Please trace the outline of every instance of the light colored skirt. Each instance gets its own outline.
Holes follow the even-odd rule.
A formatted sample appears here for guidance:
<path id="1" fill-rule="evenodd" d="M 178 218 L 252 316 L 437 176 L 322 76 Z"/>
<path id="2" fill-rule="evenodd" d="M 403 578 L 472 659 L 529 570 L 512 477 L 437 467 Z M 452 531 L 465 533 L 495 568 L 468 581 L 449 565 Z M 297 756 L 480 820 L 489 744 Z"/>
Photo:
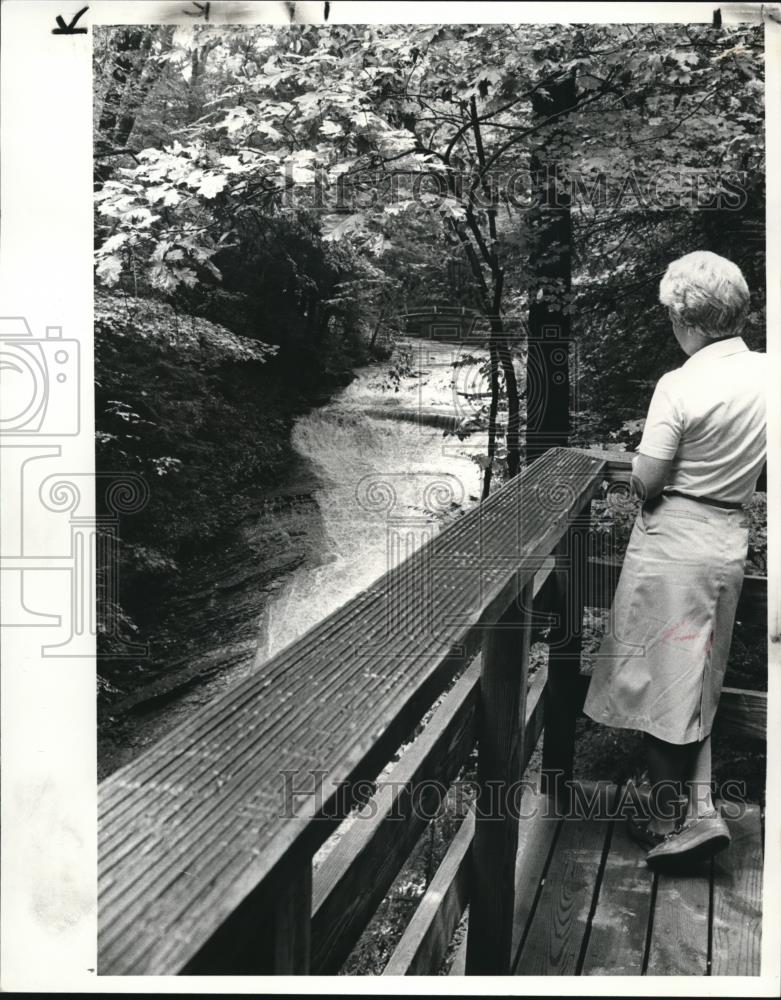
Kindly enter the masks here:
<path id="1" fill-rule="evenodd" d="M 726 669 L 738 599 L 741 591 L 748 543 L 748 519 L 745 511 L 717 508 L 678 496 L 666 496 L 640 508 L 632 531 L 604 639 L 594 659 L 594 669 L 583 711 L 595 721 L 615 727 L 644 731 L 669 743 L 682 744 L 703 740 L 710 734 Z"/>

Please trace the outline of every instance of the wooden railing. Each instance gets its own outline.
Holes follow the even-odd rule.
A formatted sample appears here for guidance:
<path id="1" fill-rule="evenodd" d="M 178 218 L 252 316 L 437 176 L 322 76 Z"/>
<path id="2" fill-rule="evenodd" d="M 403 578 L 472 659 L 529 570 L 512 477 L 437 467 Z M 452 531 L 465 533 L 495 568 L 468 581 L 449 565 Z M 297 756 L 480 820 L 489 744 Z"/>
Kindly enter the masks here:
<path id="1" fill-rule="evenodd" d="M 589 504 L 607 482 L 628 478 L 630 456 L 554 449 L 422 547 L 416 553 L 100 786 L 99 969 L 100 974 L 333 973 L 339 970 L 418 840 L 442 795 L 478 741 L 478 795 L 386 968 L 385 974 L 435 973 L 468 903 L 470 910 L 466 972 L 508 973 L 516 952 L 516 854 L 527 833 L 499 795 L 489 800 L 486 789 L 506 789 L 520 777 L 545 726 L 544 775 L 571 775 L 575 724 L 586 689 L 579 668 L 583 606 L 610 604 L 619 566 L 589 556 Z M 370 809 L 358 815 L 313 872 L 312 857 L 373 783 L 433 705 L 426 724 L 370 796 Z M 762 697 L 754 692 L 724 693 L 725 715 L 734 730 L 762 734 Z M 542 621 L 551 622 L 549 663 L 527 683 L 531 628 Z M 761 615 L 759 580 L 748 579 L 738 616 Z"/>

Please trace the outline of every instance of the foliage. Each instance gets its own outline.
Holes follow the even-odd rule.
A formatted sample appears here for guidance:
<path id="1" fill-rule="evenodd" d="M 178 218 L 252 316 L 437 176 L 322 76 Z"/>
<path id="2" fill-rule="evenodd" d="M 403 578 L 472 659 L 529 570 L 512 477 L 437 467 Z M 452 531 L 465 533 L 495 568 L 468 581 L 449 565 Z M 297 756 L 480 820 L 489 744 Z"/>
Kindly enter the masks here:
<path id="1" fill-rule="evenodd" d="M 416 371 L 413 366 L 414 352 L 409 345 L 397 345 L 393 351 L 389 359 L 388 367 L 384 375 L 379 379 L 375 380 L 375 384 L 383 391 L 393 391 L 398 393 L 403 379 L 413 377 Z"/>
<path id="2" fill-rule="evenodd" d="M 154 598 L 173 585 L 181 558 L 194 546 L 205 545 L 222 530 L 226 507 L 249 482 L 271 482 L 286 460 L 286 418 L 271 410 L 256 389 L 264 383 L 266 366 L 276 355 L 277 347 L 243 337 L 202 318 L 178 315 L 172 306 L 148 299 L 127 300 L 97 289 L 95 298 L 96 436 L 96 466 L 105 477 L 131 472 L 150 481 L 150 498 L 145 508 L 123 519 L 120 554 L 121 606 L 113 609 L 125 634 L 155 611 Z"/>
<path id="3" fill-rule="evenodd" d="M 119 33 L 97 32 L 98 88 L 105 109 L 96 121 L 102 149 L 118 138 L 111 97 L 118 72 L 123 86 L 123 121 L 132 120 L 132 153 L 112 159 L 113 169 L 98 172 L 97 275 L 105 285 L 168 293 L 219 284 L 237 257 L 247 254 L 249 234 L 273 221 L 309 213 L 325 243 L 351 247 L 372 278 L 357 274 L 329 302 L 350 302 L 365 315 L 393 314 L 446 288 L 449 300 L 477 307 L 504 329 L 508 303 L 513 317 L 527 310 L 529 287 L 574 318 L 580 353 L 576 406 L 582 425 L 597 414 L 594 393 L 607 400 L 589 429 L 603 432 L 634 416 L 646 389 L 627 397 L 636 359 L 650 344 L 653 379 L 673 353 L 663 317 L 652 309 L 658 276 L 671 258 L 697 245 L 738 253 L 756 288 L 755 330 L 760 333 L 762 317 L 763 162 L 761 29 L 663 25 L 455 25 L 252 27 L 196 26 Z M 575 234 L 572 290 L 532 275 L 534 256 L 566 251 L 535 246 L 529 211 L 535 195 L 532 158 L 558 162 L 563 188 L 569 190 Z M 496 389 L 505 391 L 512 428 L 522 422 L 510 353 L 495 350 Z M 564 116 L 540 114 L 554 87 L 568 76 L 576 80 L 575 99 Z M 509 336 L 521 344 L 524 330 L 512 319 Z M 505 432 L 496 426 L 493 461 Z M 279 259 L 296 262 L 299 257 L 283 250 Z"/>
<path id="4" fill-rule="evenodd" d="M 98 294 L 96 314 L 98 463 L 101 468 L 139 470 L 156 481 L 153 502 L 132 528 L 123 557 L 133 580 L 170 580 L 194 539 L 214 537 L 236 490 L 272 481 L 285 464 L 291 415 L 344 382 L 375 348 L 390 356 L 389 386 L 408 375 L 409 364 L 379 334 L 401 328 L 403 314 L 436 302 L 476 310 L 492 351 L 486 371 L 492 398 L 457 430 L 459 438 L 488 425 L 491 444 L 477 460 L 486 486 L 516 470 L 527 413 L 527 322 L 532 302 L 541 298 L 573 321 L 571 363 L 573 443 L 607 442 L 633 447 L 656 378 L 681 360 L 655 295 L 668 261 L 698 246 L 726 254 L 742 266 L 754 295 L 747 338 L 753 348 L 764 345 L 764 182 L 762 33 L 752 26 L 452 24 L 448 25 L 218 26 L 95 29 L 95 239 Z M 569 242 L 540 245 L 536 220 L 550 191 L 563 193 L 572 232 Z M 569 79 L 575 96 L 564 112 L 550 113 L 556 88 Z M 569 282 L 554 273 L 557 260 L 569 261 Z M 558 184 L 545 186 L 553 164 Z"/>

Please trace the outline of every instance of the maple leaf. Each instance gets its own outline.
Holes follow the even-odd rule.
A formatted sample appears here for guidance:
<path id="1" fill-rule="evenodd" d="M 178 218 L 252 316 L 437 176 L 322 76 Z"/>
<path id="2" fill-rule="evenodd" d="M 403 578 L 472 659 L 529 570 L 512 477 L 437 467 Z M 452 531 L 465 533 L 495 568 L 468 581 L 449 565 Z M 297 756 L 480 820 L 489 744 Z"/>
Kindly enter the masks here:
<path id="1" fill-rule="evenodd" d="M 121 275 L 123 268 L 120 258 L 115 254 L 111 254 L 99 260 L 96 270 L 97 275 L 104 284 L 110 287 L 116 285 Z"/>
<path id="2" fill-rule="evenodd" d="M 227 182 L 227 177 L 223 174 L 209 174 L 204 176 L 198 189 L 198 193 L 209 199 L 215 197 L 219 192 L 223 190 Z"/>

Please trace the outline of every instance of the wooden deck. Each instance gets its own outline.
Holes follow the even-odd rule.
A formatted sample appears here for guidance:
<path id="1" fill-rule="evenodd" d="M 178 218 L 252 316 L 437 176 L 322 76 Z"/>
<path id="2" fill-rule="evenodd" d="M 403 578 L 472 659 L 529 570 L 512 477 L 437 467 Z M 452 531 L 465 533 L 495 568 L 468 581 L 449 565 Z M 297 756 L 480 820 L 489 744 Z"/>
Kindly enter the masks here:
<path id="1" fill-rule="evenodd" d="M 731 847 L 687 876 L 654 875 L 645 863 L 643 850 L 628 837 L 623 819 L 555 819 L 542 815 L 522 820 L 516 880 L 516 905 L 514 935 L 515 975 L 615 975 L 758 976 L 760 972 L 763 850 L 760 806 L 747 803 L 737 819 L 726 818 L 733 837 Z M 465 937 L 450 970 L 450 975 L 464 975 Z M 616 787 L 603 788 L 604 798 L 615 803 Z M 535 796 L 537 808 L 542 809 L 540 796 Z M 524 816 L 534 810 L 524 807 Z"/>
<path id="2" fill-rule="evenodd" d="M 534 577 L 575 516 L 598 490 L 604 460 L 555 448 L 478 507 L 474 508 L 407 559 L 135 760 L 101 783 L 99 798 L 99 967 L 102 974 L 163 974 L 210 971 L 255 972 L 298 964 L 295 956 L 268 957 L 254 943 L 261 912 L 276 910 L 274 929 L 261 937 L 286 953 L 294 936 L 287 932 L 286 899 L 308 919 L 299 946 L 308 957 L 312 855 L 349 810 L 352 789 L 373 780 L 434 699 L 470 664 L 473 648 Z"/>
<path id="3" fill-rule="evenodd" d="M 762 819 L 754 807 L 734 826 L 734 844 L 705 871 L 685 880 L 654 879 L 619 821 L 545 818 L 529 798 L 518 823 L 513 796 L 542 732 L 542 777 L 573 774 L 575 728 L 585 689 L 580 669 L 584 606 L 609 607 L 620 564 L 595 558 L 590 549 L 592 499 L 627 477 L 631 456 L 557 449 L 548 452 L 366 589 L 99 786 L 99 974 L 302 974 L 338 972 L 427 826 L 431 813 L 478 743 L 475 808 L 464 821 L 385 969 L 385 975 L 436 974 L 468 907 L 472 923 L 454 967 L 476 974 L 758 974 Z M 765 692 L 724 691 L 720 725 L 761 740 L 767 727 Z M 368 789 L 371 808 L 362 822 L 353 822 L 317 868 L 312 858 Z M 766 580 L 744 586 L 739 616 L 766 616 Z M 549 659 L 528 682 L 532 628 L 545 625 Z M 617 790 L 604 783 L 598 789 L 608 802 Z M 385 503 L 381 488 L 366 501 Z M 373 786 L 388 765 L 387 782 Z"/>

